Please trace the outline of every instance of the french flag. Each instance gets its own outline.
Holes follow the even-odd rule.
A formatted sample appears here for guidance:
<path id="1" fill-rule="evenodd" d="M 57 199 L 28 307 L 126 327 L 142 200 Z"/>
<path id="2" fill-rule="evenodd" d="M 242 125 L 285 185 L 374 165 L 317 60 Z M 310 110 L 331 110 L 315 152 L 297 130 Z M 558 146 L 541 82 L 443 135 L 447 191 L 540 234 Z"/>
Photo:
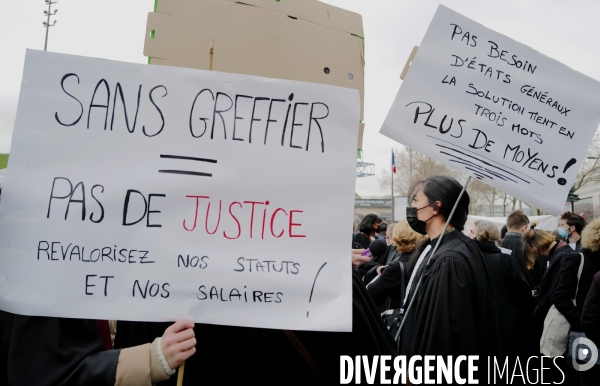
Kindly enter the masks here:
<path id="1" fill-rule="evenodd" d="M 395 162 L 395 158 L 393 150 L 392 151 L 392 169 L 394 174 L 396 174 L 397 171 Z"/>

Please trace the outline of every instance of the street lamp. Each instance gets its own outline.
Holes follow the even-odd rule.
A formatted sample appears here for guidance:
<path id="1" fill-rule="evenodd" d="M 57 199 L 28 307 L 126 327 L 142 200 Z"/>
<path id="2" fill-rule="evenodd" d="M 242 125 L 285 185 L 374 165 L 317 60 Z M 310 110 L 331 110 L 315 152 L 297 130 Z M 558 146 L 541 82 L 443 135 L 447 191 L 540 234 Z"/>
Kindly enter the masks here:
<path id="1" fill-rule="evenodd" d="M 51 25 L 50 20 L 50 16 L 55 16 L 58 10 L 54 10 L 54 12 L 51 12 L 51 7 L 52 5 L 57 3 L 59 1 L 57 0 L 54 1 L 50 0 L 45 0 L 45 2 L 48 6 L 48 10 L 44 10 L 44 14 L 47 18 L 47 20 L 43 22 L 43 25 L 46 29 L 45 41 L 44 50 L 45 51 L 47 50 L 48 36 L 49 32 L 49 28 L 56 25 L 56 21 L 55 19 Z"/>

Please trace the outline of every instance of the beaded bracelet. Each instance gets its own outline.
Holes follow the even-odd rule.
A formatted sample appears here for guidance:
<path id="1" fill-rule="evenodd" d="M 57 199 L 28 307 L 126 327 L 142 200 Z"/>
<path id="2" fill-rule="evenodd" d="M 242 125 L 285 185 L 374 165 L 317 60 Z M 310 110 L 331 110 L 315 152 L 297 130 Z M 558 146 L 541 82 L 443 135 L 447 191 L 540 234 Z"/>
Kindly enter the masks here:
<path id="1" fill-rule="evenodd" d="M 158 338 L 157 343 L 157 350 L 159 358 L 160 361 L 165 372 L 168 376 L 173 376 L 171 375 L 175 374 L 176 370 L 171 369 L 162 351 L 161 346 L 161 338 Z"/>

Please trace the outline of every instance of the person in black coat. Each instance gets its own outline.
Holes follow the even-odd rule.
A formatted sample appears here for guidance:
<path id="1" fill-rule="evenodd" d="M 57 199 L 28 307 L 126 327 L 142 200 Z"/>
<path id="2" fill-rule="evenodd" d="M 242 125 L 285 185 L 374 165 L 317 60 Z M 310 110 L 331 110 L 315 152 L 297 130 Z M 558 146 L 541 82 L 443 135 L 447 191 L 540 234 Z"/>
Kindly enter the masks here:
<path id="1" fill-rule="evenodd" d="M 548 264 L 548 257 L 553 247 L 557 244 L 553 235 L 547 231 L 536 229 L 537 224 L 533 223 L 528 231 L 526 231 L 523 237 L 523 247 L 522 264 L 525 269 L 525 278 L 537 296 L 542 278 L 546 271 Z"/>
<path id="2" fill-rule="evenodd" d="M 582 328 L 588 338 L 595 344 L 597 348 L 600 348 L 600 272 L 595 275 L 582 310 L 581 321 Z M 582 382 L 582 386 L 593 385 L 600 385 L 600 368 L 596 366 L 588 371 L 591 374 L 586 374 L 581 378 Z"/>
<path id="3" fill-rule="evenodd" d="M 538 305 L 537 300 L 541 281 L 546 269 L 547 263 L 547 257 L 551 249 L 556 243 L 554 236 L 547 231 L 535 229 L 537 224 L 533 223 L 528 231 L 525 232 L 523 243 L 522 266 L 525 270 L 524 277 L 532 290 L 532 296 L 528 302 L 524 311 L 524 318 L 520 323 L 520 327 L 519 331 L 520 335 L 519 339 L 521 343 L 519 350 L 519 354 L 523 357 L 536 356 L 540 354 L 540 341 L 543 330 L 543 324 L 538 323 L 534 317 L 534 312 Z"/>
<path id="4" fill-rule="evenodd" d="M 450 177 L 436 176 L 417 182 L 411 187 L 407 212 L 407 221 L 416 232 L 430 236 L 417 249 L 418 257 L 407 288 L 408 294 L 404 302 L 405 316 L 399 344 L 400 355 L 407 355 L 407 360 L 414 355 L 439 355 L 443 356 L 478 355 L 483 358 L 500 354 L 500 347 L 497 311 L 490 276 L 483 256 L 474 241 L 461 233 L 468 216 L 469 197 L 459 182 Z M 485 364 L 480 363 L 480 370 L 476 376 L 481 382 L 486 379 Z M 436 254 L 432 252 L 439 240 L 439 245 Z M 453 217 L 449 219 L 450 214 L 456 204 Z M 448 229 L 442 234 L 447 223 Z"/>
<path id="5" fill-rule="evenodd" d="M 544 320 L 553 303 L 553 297 L 560 275 L 562 261 L 565 256 L 572 252 L 572 249 L 563 241 L 559 241 L 551 250 L 549 254 L 549 261 L 548 266 L 539 287 L 538 299 L 538 303 L 534 313 L 534 318 L 536 319 L 536 323 L 543 325 Z"/>
<path id="6" fill-rule="evenodd" d="M 500 244 L 500 247 L 511 250 L 511 255 L 514 260 L 516 266 L 519 267 L 524 275 L 524 266 L 522 257 L 523 255 L 523 236 L 529 224 L 529 219 L 520 209 L 515 211 L 511 212 L 507 218 L 507 231 Z"/>
<path id="7" fill-rule="evenodd" d="M 600 347 L 600 272 L 595 274 L 582 310 L 581 321 L 582 328 L 587 337 L 594 342 L 597 347 Z"/>
<path id="8" fill-rule="evenodd" d="M 494 223 L 487 221 L 477 221 L 475 227 L 475 241 L 485 258 L 489 272 L 497 306 L 502 355 L 513 356 L 517 354 L 519 344 L 517 330 L 523 308 L 531 297 L 531 288 L 519 273 L 511 256 L 503 253 L 496 245 L 500 236 L 500 232 Z"/>
<path id="9" fill-rule="evenodd" d="M 581 245 L 581 253 L 573 252 L 564 257 L 561 267 L 560 276 L 553 297 L 554 304 L 558 311 L 569 321 L 572 331 L 583 331 L 581 320 L 582 313 L 585 301 L 593 281 L 594 276 L 600 271 L 600 219 L 596 219 L 589 224 L 582 232 Z M 579 372 L 581 384 L 598 384 L 600 379 L 595 372 Z M 579 278 L 578 275 L 582 258 L 583 253 L 583 264 Z M 574 298 L 575 304 L 572 303 Z"/>
<path id="10" fill-rule="evenodd" d="M 593 276 L 600 271 L 600 246 L 595 246 L 596 250 L 591 243 L 586 243 L 586 239 L 582 237 L 582 249 L 579 251 L 584 255 L 584 260 L 580 278 L 578 279 L 578 272 L 582 258 L 580 253 L 572 252 L 565 257 L 561 267 L 560 277 L 555 291 L 553 297 L 554 304 L 558 310 L 568 320 L 573 331 L 582 331 L 582 327 L 580 322 L 581 314 L 586 297 L 593 281 Z M 572 303 L 575 298 L 576 306 Z"/>
<path id="11" fill-rule="evenodd" d="M 399 259 L 401 255 L 393 241 L 393 231 L 396 225 L 397 224 L 393 223 L 386 227 L 385 240 L 377 239 L 373 242 L 377 240 L 384 241 L 387 245 L 386 250 L 379 254 L 377 253 L 378 247 L 375 251 L 370 249 L 374 246 L 370 243 L 369 247 L 370 251 L 373 255 L 372 260 L 360 265 L 357 269 L 359 274 L 363 279 L 363 281 L 366 285 L 372 281 L 379 273 L 377 269 L 381 266 L 385 266 L 390 263 Z"/>
<path id="12" fill-rule="evenodd" d="M 583 228 L 584 223 L 581 217 L 572 213 L 565 213 L 557 229 L 558 237 L 554 234 L 557 244 L 551 249 L 548 259 L 548 266 L 539 287 L 538 304 L 535 310 L 534 315 L 535 323 L 543 327 L 544 321 L 548 313 L 554 302 L 553 298 L 560 276 L 564 257 L 573 252 L 575 250 L 564 241 L 562 236 L 567 236 L 567 218 L 573 224 L 575 223 L 580 224 L 573 228 L 579 229 L 575 232 L 577 239 L 577 249 L 580 249 L 580 242 L 579 235 Z M 574 216 L 580 219 L 579 220 L 572 218 Z"/>

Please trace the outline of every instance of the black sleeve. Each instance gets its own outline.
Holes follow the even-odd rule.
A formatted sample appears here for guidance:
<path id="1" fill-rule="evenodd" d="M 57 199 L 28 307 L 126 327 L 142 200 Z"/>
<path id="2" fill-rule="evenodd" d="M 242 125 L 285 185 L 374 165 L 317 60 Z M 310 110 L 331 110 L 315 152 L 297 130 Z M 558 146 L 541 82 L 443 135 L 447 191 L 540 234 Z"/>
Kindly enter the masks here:
<path id="1" fill-rule="evenodd" d="M 582 256 L 578 253 L 571 253 L 564 257 L 558 281 L 553 297 L 553 302 L 558 311 L 568 320 L 572 328 L 576 331 L 581 331 L 580 317 L 581 317 L 580 313 L 572 301 L 575 297 L 577 289 L 578 281 L 577 275 Z"/>
<path id="2" fill-rule="evenodd" d="M 367 276 L 367 273 L 380 265 L 378 262 L 373 261 L 369 261 L 359 266 L 356 270 L 358 274 L 361 278 L 365 277 L 365 283 L 367 283 L 371 280 L 372 280 L 374 276 L 372 275 Z"/>
<path id="3" fill-rule="evenodd" d="M 600 345 L 600 274 L 596 274 L 597 278 L 592 284 L 583 307 L 581 318 L 581 322 L 582 328 L 588 338 L 594 342 L 598 348 Z"/>
<path id="4" fill-rule="evenodd" d="M 377 268 L 381 265 L 380 264 L 372 262 L 371 261 L 368 267 L 369 269 L 365 271 L 364 275 L 363 276 L 363 282 L 366 286 L 367 285 L 378 276 L 377 272 Z M 359 273 L 361 272 L 359 268 Z"/>
<path id="5" fill-rule="evenodd" d="M 380 304 L 384 302 L 386 298 L 396 291 L 401 291 L 401 280 L 402 272 L 400 268 L 400 262 L 393 262 L 385 268 L 376 280 L 368 284 L 367 289 L 375 304 Z"/>
<path id="6" fill-rule="evenodd" d="M 364 249 L 368 249 L 371 242 L 370 238 L 361 233 L 359 233 L 354 237 L 354 241 L 359 244 Z"/>
<path id="7" fill-rule="evenodd" d="M 558 261 L 561 261 L 564 256 L 562 256 L 568 254 L 568 252 L 563 248 L 565 247 L 560 247 L 562 248 L 557 248 L 555 251 L 549 258 L 550 265 L 551 265 Z"/>
<path id="8" fill-rule="evenodd" d="M 73 385 L 114 386 L 116 379 L 116 371 L 120 350 L 102 351 L 102 343 L 93 320 L 41 317 L 34 317 L 15 315 L 12 329 L 10 347 L 8 357 L 8 376 L 10 384 L 16 386 L 62 386 Z"/>

